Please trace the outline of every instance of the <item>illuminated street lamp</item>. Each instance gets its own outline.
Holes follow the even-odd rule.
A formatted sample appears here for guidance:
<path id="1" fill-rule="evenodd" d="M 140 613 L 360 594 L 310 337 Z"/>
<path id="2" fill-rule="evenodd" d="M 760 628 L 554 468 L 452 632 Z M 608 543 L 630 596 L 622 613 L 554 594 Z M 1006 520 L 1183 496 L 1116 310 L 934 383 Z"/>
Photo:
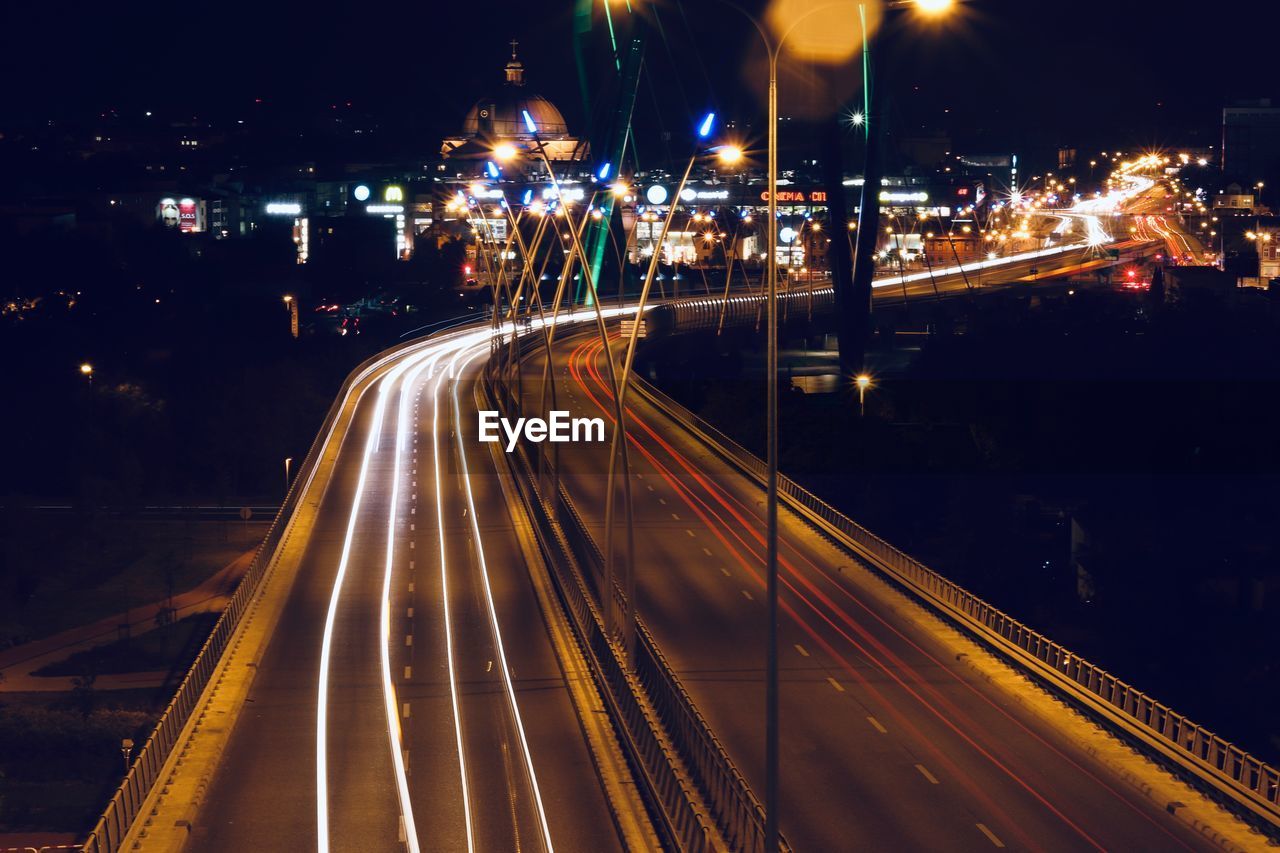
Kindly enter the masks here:
<path id="1" fill-rule="evenodd" d="M 91 363 L 85 362 L 79 366 L 79 371 L 88 381 L 89 387 L 92 388 L 94 369 Z"/>
<path id="2" fill-rule="evenodd" d="M 290 314 L 290 328 L 292 337 L 296 340 L 299 336 L 299 316 L 298 301 L 291 295 L 284 295 L 283 301 Z"/>
<path id="3" fill-rule="evenodd" d="M 865 416 L 865 395 L 867 390 L 873 386 L 872 379 L 870 375 L 863 373 L 855 377 L 855 384 L 858 390 L 859 394 L 860 417 Z"/>

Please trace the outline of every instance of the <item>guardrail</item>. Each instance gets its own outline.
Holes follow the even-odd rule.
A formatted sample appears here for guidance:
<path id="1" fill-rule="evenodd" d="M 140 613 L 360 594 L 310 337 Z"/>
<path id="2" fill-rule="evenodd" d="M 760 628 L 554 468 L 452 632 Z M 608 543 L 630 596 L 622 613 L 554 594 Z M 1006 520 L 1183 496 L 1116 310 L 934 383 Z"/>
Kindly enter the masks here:
<path id="1" fill-rule="evenodd" d="M 380 353 L 361 363 L 345 380 L 263 541 L 259 546 L 249 567 L 178 688 L 81 849 L 89 853 L 115 853 L 138 818 L 143 804 L 155 785 L 243 616 L 264 580 L 275 564 L 279 547 L 298 502 L 309 487 L 319 460 L 346 401 L 353 389 L 387 361 L 420 344 L 427 339 L 418 339 Z"/>
<path id="2" fill-rule="evenodd" d="M 718 849 L 722 844 L 732 851 L 764 851 L 764 810 L 708 725 L 644 625 L 638 620 L 633 669 L 627 670 L 625 650 L 607 634 L 599 607 L 604 558 L 564 487 L 558 489 L 553 500 L 538 493 L 533 465 L 522 444 L 510 458 L 519 490 L 530 513 L 554 581 L 608 705 L 622 741 L 652 808 L 660 818 L 660 830 L 677 849 L 695 851 Z M 486 391 L 492 404 L 509 415 L 516 401 L 500 378 L 501 370 L 495 359 L 486 375 Z M 521 353 L 541 340 L 521 340 Z M 690 797 L 689 784 L 701 797 Z M 618 606 L 616 589 L 611 604 Z"/>
<path id="3" fill-rule="evenodd" d="M 841 545 L 956 624 L 1064 694 L 1090 708 L 1147 747 L 1146 751 L 1174 764 L 1224 796 L 1246 816 L 1269 822 L 1273 834 L 1280 825 L 1280 771 L 1044 636 L 937 573 L 869 531 L 786 476 L 778 474 L 779 498 Z M 650 384 L 633 375 L 633 388 L 674 422 L 690 431 L 723 459 L 763 486 L 766 475 L 765 462 Z"/>

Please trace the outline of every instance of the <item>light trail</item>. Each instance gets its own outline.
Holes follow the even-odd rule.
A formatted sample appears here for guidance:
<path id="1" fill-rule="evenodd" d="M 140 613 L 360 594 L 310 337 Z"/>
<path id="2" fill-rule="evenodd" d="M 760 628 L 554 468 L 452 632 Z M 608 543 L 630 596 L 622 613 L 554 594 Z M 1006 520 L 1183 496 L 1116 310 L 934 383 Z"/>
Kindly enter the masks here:
<path id="1" fill-rule="evenodd" d="M 464 487 L 475 544 L 478 562 L 504 687 L 517 732 L 525 766 L 535 802 L 544 844 L 546 851 L 554 850 L 544 806 L 526 735 L 515 694 L 495 606 L 471 483 L 465 449 L 460 441 L 459 451 Z M 460 404 L 458 397 L 458 382 L 454 381 L 452 390 L 453 410 L 458 421 L 459 437 L 462 433 Z M 477 346 L 472 353 L 457 369 L 459 373 L 483 353 Z M 459 352 L 450 364 L 451 379 L 458 361 L 465 353 Z"/>
<path id="2" fill-rule="evenodd" d="M 390 598 L 395 552 L 395 542 L 401 478 L 401 461 L 407 446 L 407 418 L 416 382 L 423 371 L 431 368 L 438 362 L 440 352 L 431 355 L 418 357 L 408 362 L 406 366 L 419 362 L 406 375 L 401 383 L 397 415 L 391 499 L 388 517 L 387 542 L 382 593 L 381 619 L 382 641 L 380 645 L 381 671 L 388 736 L 405 834 L 405 843 L 411 853 L 420 851 L 404 759 L 402 731 L 395 688 L 391 675 L 390 652 L 391 622 Z"/>
<path id="3" fill-rule="evenodd" d="M 439 394 L 440 386 L 447 374 L 444 370 L 438 370 L 432 392 L 433 402 L 432 426 L 433 440 L 433 465 L 440 564 L 441 596 L 443 607 L 447 662 L 456 745 L 459 763 L 468 852 L 475 850 L 474 832 L 465 757 L 453 647 L 452 624 L 447 571 L 446 546 L 444 532 L 443 501 L 441 481 L 442 470 L 440 460 Z"/>
<path id="4" fill-rule="evenodd" d="M 336 616 L 349 563 L 356 522 L 361 504 L 371 459 L 378 445 L 390 384 L 405 368 L 401 364 L 378 383 L 378 397 L 372 426 L 366 442 L 337 572 L 332 590 L 323 633 L 318 679 L 316 745 L 317 823 L 317 847 L 320 853 L 328 853 L 330 848 L 329 827 L 329 802 L 327 778 L 327 708 L 329 669 Z"/>

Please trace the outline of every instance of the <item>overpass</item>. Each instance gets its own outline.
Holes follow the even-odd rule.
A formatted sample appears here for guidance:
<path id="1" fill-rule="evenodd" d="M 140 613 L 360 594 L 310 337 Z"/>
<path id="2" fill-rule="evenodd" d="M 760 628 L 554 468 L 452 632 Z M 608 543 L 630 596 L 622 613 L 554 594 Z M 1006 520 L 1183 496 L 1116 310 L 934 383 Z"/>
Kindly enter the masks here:
<path id="1" fill-rule="evenodd" d="M 613 418 L 605 359 L 633 305 L 499 326 L 471 325 L 398 346 L 358 367 L 339 394 L 250 573 L 87 844 L 87 850 L 364 849 L 760 849 L 763 685 L 762 496 L 758 460 L 643 382 L 627 402 L 636 547 L 637 640 L 630 649 L 614 632 L 626 589 L 603 582 L 605 446 L 522 445 L 513 455 L 475 440 L 478 408 L 530 416 L 553 405 L 582 417 Z M 797 850 L 892 846 L 905 849 L 1250 849 L 1280 824 L 1280 783 L 1275 770 L 937 576 L 787 481 L 781 535 L 783 637 L 783 835 Z M 1094 253 L 1077 248 L 987 267 L 1014 283 L 1032 267 L 1070 268 Z M 661 306 L 674 333 L 697 328 L 722 308 L 712 297 Z M 943 271 L 905 283 L 907 299 L 967 291 L 970 271 Z M 753 323 L 760 297 L 736 294 L 731 323 Z M 887 277 L 878 295 L 905 286 Z"/>

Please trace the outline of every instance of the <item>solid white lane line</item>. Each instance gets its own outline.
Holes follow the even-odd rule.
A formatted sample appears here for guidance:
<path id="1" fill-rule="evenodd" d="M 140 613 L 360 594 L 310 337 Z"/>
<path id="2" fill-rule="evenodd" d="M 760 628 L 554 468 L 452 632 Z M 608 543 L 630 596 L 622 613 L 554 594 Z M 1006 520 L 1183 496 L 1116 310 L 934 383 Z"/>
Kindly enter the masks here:
<path id="1" fill-rule="evenodd" d="M 977 823 L 976 826 L 991 842 L 996 848 L 1003 848 L 1006 846 L 984 823 Z"/>
<path id="2" fill-rule="evenodd" d="M 938 779 L 922 764 L 916 764 L 915 767 L 924 777 L 929 782 L 934 785 L 940 784 Z"/>
<path id="3" fill-rule="evenodd" d="M 554 850 L 546 814 L 527 738 L 515 694 L 497 615 L 475 506 L 468 465 L 465 442 L 460 442 L 459 451 L 460 465 L 475 543 L 475 548 L 503 682 L 518 736 L 541 827 L 544 844 L 547 851 Z M 461 410 L 458 394 L 459 382 L 453 382 L 452 394 L 454 415 L 461 429 Z M 478 348 L 456 369 L 459 374 L 482 353 L 487 353 L 487 346 Z M 453 373 L 460 355 L 455 355 L 449 373 Z"/>

